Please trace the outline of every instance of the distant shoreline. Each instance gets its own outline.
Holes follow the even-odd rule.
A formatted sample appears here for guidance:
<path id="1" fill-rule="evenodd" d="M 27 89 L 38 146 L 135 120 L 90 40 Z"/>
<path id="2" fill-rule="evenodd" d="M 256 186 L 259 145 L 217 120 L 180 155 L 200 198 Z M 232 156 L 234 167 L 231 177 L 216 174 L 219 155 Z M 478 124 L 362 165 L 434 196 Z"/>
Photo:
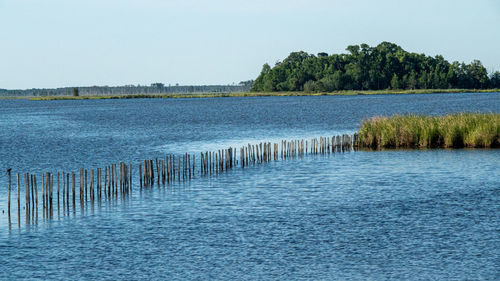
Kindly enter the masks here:
<path id="1" fill-rule="evenodd" d="M 464 93 L 481 93 L 500 92 L 500 89 L 420 89 L 416 90 L 368 90 L 325 92 L 305 92 L 301 91 L 293 92 L 243 92 L 221 93 L 198 93 L 176 94 L 136 94 L 114 95 L 95 95 L 73 96 L 20 96 L 0 97 L 0 99 L 26 99 L 34 101 L 67 100 L 123 99 L 150 98 L 203 98 L 226 97 L 256 97 L 279 96 L 343 96 L 366 95 L 394 95 L 415 94 Z"/>

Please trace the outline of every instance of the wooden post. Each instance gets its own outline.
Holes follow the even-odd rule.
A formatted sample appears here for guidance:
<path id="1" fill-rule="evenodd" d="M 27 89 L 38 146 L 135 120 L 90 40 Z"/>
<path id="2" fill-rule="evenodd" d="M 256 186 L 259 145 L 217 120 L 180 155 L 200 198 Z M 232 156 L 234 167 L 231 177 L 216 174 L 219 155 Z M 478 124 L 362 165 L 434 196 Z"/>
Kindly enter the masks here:
<path id="1" fill-rule="evenodd" d="M 200 152 L 200 175 L 201 177 L 204 173 L 204 156 L 203 152 Z"/>
<path id="2" fill-rule="evenodd" d="M 122 164 L 124 165 L 124 188 L 125 194 L 128 194 L 128 187 L 129 189 L 128 182 L 128 167 L 126 163 Z"/>
<path id="3" fill-rule="evenodd" d="M 90 196 L 90 200 L 93 205 L 94 199 L 94 184 L 93 177 L 94 179 L 93 171 L 95 170 L 91 169 L 90 172 L 90 183 L 89 187 L 90 191 L 89 190 Z"/>
<path id="4" fill-rule="evenodd" d="M 11 221 L 11 217 L 10 213 L 11 205 L 11 169 L 9 169 L 8 172 L 8 216 L 9 226 L 10 228 Z"/>
<path id="5" fill-rule="evenodd" d="M 115 183 L 114 176 L 114 164 L 112 164 L 108 167 L 108 171 L 110 179 L 111 192 L 112 198 L 115 194 L 115 190 L 114 181 Z"/>
<path id="6" fill-rule="evenodd" d="M 113 165 L 115 164 L 111 164 L 108 168 L 109 178 L 110 183 L 109 181 L 109 183 L 111 187 L 111 193 L 113 197 L 114 195 L 114 191 L 115 193 L 114 186 L 114 176 Z"/>
<path id="7" fill-rule="evenodd" d="M 126 195 L 128 192 L 128 167 L 126 163 L 123 163 L 124 169 L 124 176 L 123 174 L 124 180 L 124 189 Z M 158 179 L 160 179 L 159 177 Z"/>
<path id="8" fill-rule="evenodd" d="M 154 179 L 155 179 L 154 176 L 155 178 L 154 170 L 153 161 L 154 160 L 150 159 L 150 169 L 151 177 L 150 175 L 151 181 L 151 187 L 153 187 L 155 182 Z"/>
<path id="9" fill-rule="evenodd" d="M 18 227 L 20 227 L 20 195 L 19 184 L 20 186 L 19 181 L 20 183 L 19 178 L 19 173 L 16 173 L 17 179 L 17 195 L 18 211 Z"/>
<path id="10" fill-rule="evenodd" d="M 69 199 L 70 185 L 70 181 L 69 177 L 70 173 L 68 173 L 70 172 L 66 173 L 66 206 L 68 213 L 69 211 L 69 205 L 70 207 Z"/>
<path id="11" fill-rule="evenodd" d="M 38 216 L 38 199 L 37 184 L 36 175 L 34 175 L 34 180 L 35 196 L 35 222 L 37 222 Z"/>
<path id="12" fill-rule="evenodd" d="M 111 177 L 111 167 L 109 166 L 107 166 L 107 170 L 108 174 L 107 183 L 108 198 L 110 201 L 112 196 L 113 192 L 112 194 Z"/>
<path id="13" fill-rule="evenodd" d="M 30 209 L 30 217 L 34 219 L 35 213 L 35 202 L 34 183 L 34 175 L 30 175 L 28 172 L 27 176 L 28 186 L 28 193 L 30 193 L 30 195 L 28 195 L 29 199 Z"/>
<path id="14" fill-rule="evenodd" d="M 160 159 L 160 163 L 161 177 L 161 181 L 162 185 L 165 185 L 165 161 L 164 159 Z"/>
<path id="15" fill-rule="evenodd" d="M 101 168 L 97 168 L 98 174 L 98 180 L 97 178 L 98 183 L 97 183 L 99 190 L 99 200 L 103 199 L 102 198 L 102 192 L 101 175 Z"/>
<path id="16" fill-rule="evenodd" d="M 208 168 L 207 166 L 209 173 L 207 174 L 211 175 L 212 174 L 212 170 L 211 166 L 212 160 L 211 161 L 212 157 L 212 153 L 210 152 L 208 152 Z"/>
<path id="17" fill-rule="evenodd" d="M 142 188 L 142 166 L 140 162 L 139 165 L 139 173 L 140 185 L 141 190 Z"/>
<path id="18" fill-rule="evenodd" d="M 48 219 L 49 217 L 49 206 L 50 208 L 49 201 L 49 195 L 48 197 L 49 192 L 50 180 L 49 176 L 49 172 L 47 172 L 43 175 L 45 176 L 44 187 L 44 191 L 42 192 L 43 198 L 45 202 L 44 215 L 44 217 Z"/>
<path id="19" fill-rule="evenodd" d="M 59 212 L 60 204 L 60 200 L 59 202 L 60 198 L 59 194 L 60 192 L 60 182 L 59 180 L 60 174 L 61 173 L 57 172 L 57 208 Z"/>
<path id="20" fill-rule="evenodd" d="M 86 203 L 88 199 L 87 194 L 87 169 L 85 169 L 84 172 L 84 180 L 85 196 L 85 201 Z"/>
<path id="21" fill-rule="evenodd" d="M 120 190 L 123 196 L 124 192 L 124 184 L 125 186 L 124 179 L 124 172 L 125 168 L 124 167 L 124 163 L 122 162 L 120 162 Z"/>
<path id="22" fill-rule="evenodd" d="M 186 175 L 185 171 L 186 161 L 186 156 L 184 153 L 182 156 L 182 178 L 184 182 L 185 180 L 185 173 Z"/>
<path id="23" fill-rule="evenodd" d="M 118 193 L 118 181 L 117 176 L 118 178 L 116 164 L 113 164 L 113 169 L 114 181 L 114 185 L 115 197 L 117 197 Z"/>
<path id="24" fill-rule="evenodd" d="M 47 197 L 48 189 L 48 184 L 49 180 L 48 176 L 48 172 L 45 172 L 43 175 L 43 188 L 42 192 L 43 204 L 43 216 L 44 218 L 48 218 L 48 195 Z"/>
<path id="25" fill-rule="evenodd" d="M 45 202 L 45 216 L 48 220 L 49 210 L 49 189 L 50 181 L 49 172 L 46 172 L 45 177 L 45 192 L 44 196 Z"/>
<path id="26" fill-rule="evenodd" d="M 29 222 L 29 194 L 28 189 L 27 174 L 24 174 L 24 178 L 25 192 L 25 204 L 26 218 L 25 216 L 26 224 L 30 223 Z"/>
<path id="27" fill-rule="evenodd" d="M 46 206 L 45 197 L 45 175 L 46 174 L 42 173 L 42 195 L 41 193 L 42 197 L 42 215 L 44 219 L 45 217 L 45 210 Z"/>
<path id="28" fill-rule="evenodd" d="M 130 162 L 129 167 L 129 183 L 128 181 L 129 186 L 129 190 L 132 191 L 132 165 Z"/>
<path id="29" fill-rule="evenodd" d="M 29 181 L 31 178 L 30 190 L 31 188 L 31 195 L 30 199 L 31 205 L 31 215 L 33 218 L 34 214 L 35 203 L 34 196 L 34 181 L 33 179 L 34 175 L 30 175 Z"/>
<path id="30" fill-rule="evenodd" d="M 108 194 L 109 192 L 109 187 L 108 183 L 109 177 L 109 173 L 108 166 L 105 166 L 105 170 L 104 183 L 104 193 L 106 198 L 109 198 Z"/>
<path id="31" fill-rule="evenodd" d="M 123 162 L 120 162 L 120 188 L 121 193 L 123 194 L 123 170 L 124 170 L 123 166 Z"/>
<path id="32" fill-rule="evenodd" d="M 83 189 L 83 168 L 80 168 L 80 174 L 79 183 L 80 189 L 79 193 L 80 205 L 84 204 L 83 203 L 83 198 L 84 194 Z"/>
<path id="33" fill-rule="evenodd" d="M 54 175 L 50 174 L 50 185 L 49 194 L 50 210 L 50 218 L 54 217 L 53 216 L 53 176 Z"/>
<path id="34" fill-rule="evenodd" d="M 76 206 L 75 193 L 75 174 L 72 170 L 71 174 L 72 172 L 72 198 L 73 204 L 73 208 L 74 210 Z"/>
<path id="35" fill-rule="evenodd" d="M 65 209 L 65 189 L 66 191 L 65 186 L 65 174 L 63 170 L 62 173 L 62 197 L 63 213 Z"/>
<path id="36" fill-rule="evenodd" d="M 172 178 L 172 155 L 170 154 L 166 156 L 166 181 L 168 185 L 171 182 Z"/>

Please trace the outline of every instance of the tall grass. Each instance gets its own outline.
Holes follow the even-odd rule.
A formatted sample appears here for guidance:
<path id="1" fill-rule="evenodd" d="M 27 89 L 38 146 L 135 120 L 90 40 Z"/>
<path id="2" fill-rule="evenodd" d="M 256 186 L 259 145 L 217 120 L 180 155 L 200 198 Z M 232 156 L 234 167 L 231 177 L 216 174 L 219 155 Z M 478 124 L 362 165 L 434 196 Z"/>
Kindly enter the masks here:
<path id="1" fill-rule="evenodd" d="M 405 115 L 396 115 L 389 117 L 374 117 L 363 121 L 362 125 L 359 131 L 360 141 L 361 146 L 372 148 L 435 148 L 439 147 L 448 148 L 477 147 L 500 147 L 500 114 L 488 113 L 460 113 L 443 116 Z"/>

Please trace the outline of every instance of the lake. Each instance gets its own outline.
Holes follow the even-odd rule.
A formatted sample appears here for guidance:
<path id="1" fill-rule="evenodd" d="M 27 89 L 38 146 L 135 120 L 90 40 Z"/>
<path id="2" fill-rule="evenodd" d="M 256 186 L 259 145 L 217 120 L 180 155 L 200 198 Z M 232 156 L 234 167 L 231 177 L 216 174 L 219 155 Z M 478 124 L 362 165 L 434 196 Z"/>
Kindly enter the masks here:
<path id="1" fill-rule="evenodd" d="M 79 170 L 123 161 L 137 165 L 140 161 L 169 154 L 196 153 L 263 141 L 278 142 L 283 139 L 302 139 L 356 132 L 364 118 L 399 113 L 417 113 L 437 115 L 464 111 L 479 112 L 500 112 L 500 93 L 458 94 L 288 97 L 44 101 L 0 100 L 0 209 L 6 212 L 0 214 L 0 280 L 48 278 L 56 280 L 81 279 L 297 279 L 327 280 L 406 279 L 475 279 L 498 280 L 500 273 L 500 149 L 354 151 L 329 155 L 309 155 L 304 158 L 281 160 L 243 169 L 236 168 L 216 177 L 197 177 L 189 182 L 158 188 L 139 190 L 137 179 L 130 198 L 105 203 L 68 215 L 57 215 L 50 221 L 17 225 L 17 204 L 13 205 L 13 222 L 10 231 L 7 218 L 7 169 L 11 167 L 14 173 Z"/>

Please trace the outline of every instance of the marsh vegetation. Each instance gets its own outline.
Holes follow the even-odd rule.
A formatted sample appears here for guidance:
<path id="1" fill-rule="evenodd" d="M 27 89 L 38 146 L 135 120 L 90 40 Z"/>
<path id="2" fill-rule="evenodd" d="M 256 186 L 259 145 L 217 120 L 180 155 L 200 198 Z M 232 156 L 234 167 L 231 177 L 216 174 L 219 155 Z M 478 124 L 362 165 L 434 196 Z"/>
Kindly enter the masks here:
<path id="1" fill-rule="evenodd" d="M 490 148 L 500 146 L 500 114 L 488 113 L 460 113 L 441 116 L 409 115 L 394 115 L 390 117 L 375 117 L 364 120 L 359 131 L 360 141 L 362 146 L 372 148 L 436 148 L 440 147 L 445 148 L 480 147 Z"/>

